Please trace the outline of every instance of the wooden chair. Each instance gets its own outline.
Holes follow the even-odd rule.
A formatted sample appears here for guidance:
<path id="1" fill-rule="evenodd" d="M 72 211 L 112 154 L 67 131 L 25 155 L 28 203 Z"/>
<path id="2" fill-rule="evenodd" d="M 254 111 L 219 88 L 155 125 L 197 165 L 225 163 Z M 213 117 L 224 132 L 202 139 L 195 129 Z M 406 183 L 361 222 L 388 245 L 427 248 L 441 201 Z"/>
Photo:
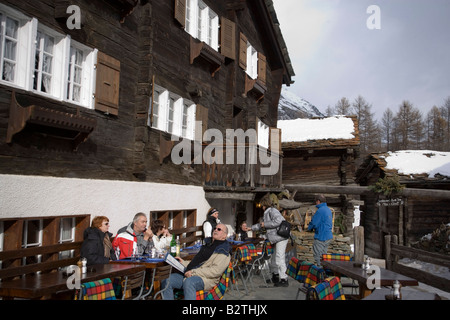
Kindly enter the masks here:
<path id="1" fill-rule="evenodd" d="M 252 244 L 247 244 L 249 245 L 238 246 L 232 258 L 232 265 L 235 273 L 239 276 L 242 281 L 246 295 L 249 293 L 247 285 L 247 278 L 251 267 L 252 257 L 257 256 L 257 252 L 256 247 Z M 235 283 L 235 287 L 239 295 L 239 289 L 237 283 Z"/>
<path id="2" fill-rule="evenodd" d="M 115 291 L 114 293 L 113 285 L 110 278 L 106 278 L 96 281 L 89 282 L 85 283 L 82 283 L 78 294 L 74 297 L 80 300 L 116 300 Z"/>
<path id="3" fill-rule="evenodd" d="M 287 267 L 286 274 L 302 284 L 303 284 L 303 286 L 298 288 L 296 296 L 295 300 L 296 299 L 297 300 L 300 293 L 301 292 L 307 293 L 307 289 L 304 284 L 309 268 L 312 263 L 306 262 L 307 261 L 302 261 L 295 257 L 292 257 Z"/>
<path id="4" fill-rule="evenodd" d="M 270 280 L 270 271 L 269 274 L 265 274 L 264 269 L 267 265 L 268 261 L 271 257 L 273 253 L 273 248 L 271 243 L 267 240 L 265 240 L 262 246 L 261 251 L 261 255 L 258 256 L 253 258 L 251 267 L 247 277 L 247 281 L 251 282 L 253 277 L 258 271 L 260 275 L 261 275 L 266 285 L 267 288 L 268 286 L 268 280 Z"/>
<path id="5" fill-rule="evenodd" d="M 122 288 L 122 300 L 139 300 L 142 296 L 144 290 L 145 284 L 145 278 L 146 270 L 139 272 L 132 275 L 126 276 L 123 279 L 121 284 Z"/>
<path id="6" fill-rule="evenodd" d="M 206 292 L 202 290 L 196 292 L 196 300 L 222 300 L 227 290 L 230 285 L 230 281 L 235 284 L 235 278 L 232 261 L 230 261 L 229 265 L 222 275 L 218 284 L 217 284 L 210 290 Z"/>
<path id="7" fill-rule="evenodd" d="M 307 300 L 345 300 L 345 296 L 343 290 L 339 277 L 334 276 L 327 278 L 323 281 L 312 286 L 308 289 L 306 297 Z"/>
<path id="8" fill-rule="evenodd" d="M 141 299 L 143 300 L 152 293 L 152 292 L 155 287 L 155 283 L 158 282 L 162 285 L 163 280 L 169 279 L 170 276 L 172 271 L 172 266 L 170 265 L 162 265 L 164 266 L 159 266 L 154 269 L 153 272 L 150 287 L 148 291 Z M 159 295 L 167 289 L 169 284 L 169 281 L 167 281 L 165 288 L 162 288 L 158 291 L 153 294 L 154 295 L 149 297 L 154 300 L 157 298 L 158 294 Z"/>

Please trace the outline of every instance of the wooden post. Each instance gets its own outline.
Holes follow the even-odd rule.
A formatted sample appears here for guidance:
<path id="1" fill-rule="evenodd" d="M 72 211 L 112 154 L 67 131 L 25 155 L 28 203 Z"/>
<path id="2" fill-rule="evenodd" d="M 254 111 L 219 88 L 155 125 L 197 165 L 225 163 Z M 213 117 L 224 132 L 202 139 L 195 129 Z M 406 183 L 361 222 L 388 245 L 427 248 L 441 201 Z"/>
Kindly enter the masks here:
<path id="1" fill-rule="evenodd" d="M 387 269 L 391 269 L 391 236 L 389 235 L 385 235 L 384 239 L 385 241 L 385 253 L 386 267 Z"/>
<path id="2" fill-rule="evenodd" d="M 391 243 L 398 245 L 398 237 L 397 235 L 393 235 L 392 237 L 392 241 Z M 398 256 L 396 255 L 394 255 L 391 260 L 391 262 L 392 264 L 398 262 Z"/>
<path id="3" fill-rule="evenodd" d="M 399 208 L 399 213 L 398 230 L 399 235 L 398 233 L 399 244 L 402 245 L 403 245 L 404 241 L 404 234 L 403 223 L 404 218 L 403 211 L 403 205 L 400 205 Z"/>
<path id="4" fill-rule="evenodd" d="M 355 262 L 361 263 L 364 262 L 364 227 L 360 226 L 358 226 L 354 228 L 354 248 L 355 254 L 354 259 L 355 257 Z"/>

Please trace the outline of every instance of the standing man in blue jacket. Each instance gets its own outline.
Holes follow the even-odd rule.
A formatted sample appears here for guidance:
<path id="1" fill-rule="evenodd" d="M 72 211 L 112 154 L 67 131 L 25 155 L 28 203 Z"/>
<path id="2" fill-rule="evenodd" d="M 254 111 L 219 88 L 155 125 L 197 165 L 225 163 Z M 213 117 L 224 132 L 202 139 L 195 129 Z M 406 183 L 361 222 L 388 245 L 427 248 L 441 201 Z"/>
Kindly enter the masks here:
<path id="1" fill-rule="evenodd" d="M 315 199 L 317 210 L 308 226 L 308 231 L 315 231 L 313 246 L 313 255 L 317 266 L 321 268 L 321 258 L 322 254 L 326 254 L 329 244 L 333 238 L 332 229 L 332 214 L 331 210 L 327 206 L 326 199 L 324 195 L 317 195 Z"/>

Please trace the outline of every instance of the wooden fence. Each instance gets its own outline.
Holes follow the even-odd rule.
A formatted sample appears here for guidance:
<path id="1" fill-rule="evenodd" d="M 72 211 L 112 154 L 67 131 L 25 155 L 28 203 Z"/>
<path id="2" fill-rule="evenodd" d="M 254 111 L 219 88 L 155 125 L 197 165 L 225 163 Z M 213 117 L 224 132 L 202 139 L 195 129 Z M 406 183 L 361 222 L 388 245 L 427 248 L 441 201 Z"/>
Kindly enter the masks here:
<path id="1" fill-rule="evenodd" d="M 445 278 L 438 275 L 415 268 L 409 267 L 397 262 L 402 258 L 408 258 L 441 266 L 448 267 L 450 266 L 450 256 L 442 254 L 434 253 L 409 247 L 398 245 L 398 235 L 385 235 L 385 248 L 386 268 L 405 275 L 415 279 L 421 282 L 448 292 L 450 292 L 450 279 Z"/>

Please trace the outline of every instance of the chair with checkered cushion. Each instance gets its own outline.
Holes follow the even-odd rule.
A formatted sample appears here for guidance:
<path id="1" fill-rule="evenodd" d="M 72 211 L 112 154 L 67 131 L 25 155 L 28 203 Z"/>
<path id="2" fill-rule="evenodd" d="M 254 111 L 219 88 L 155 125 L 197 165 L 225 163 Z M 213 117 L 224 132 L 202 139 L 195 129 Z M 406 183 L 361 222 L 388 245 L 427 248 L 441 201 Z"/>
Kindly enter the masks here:
<path id="1" fill-rule="evenodd" d="M 309 288 L 306 296 L 307 300 L 345 300 L 345 298 L 342 286 L 339 277 L 334 276 L 327 278 L 323 281 L 314 285 Z"/>
<path id="2" fill-rule="evenodd" d="M 319 283 L 323 282 L 326 277 L 326 273 L 325 270 L 313 264 L 309 265 L 309 269 L 305 279 L 305 286 L 308 287 L 313 286 Z"/>
<path id="3" fill-rule="evenodd" d="M 308 288 L 315 278 L 317 281 L 317 277 L 312 277 L 314 276 L 309 274 L 311 266 L 314 264 L 309 262 L 300 260 L 296 257 L 292 257 L 287 268 L 286 274 L 293 278 L 295 280 L 303 284 L 303 286 L 298 288 L 295 300 L 297 300 L 300 292 L 307 293 Z M 319 273 L 321 279 L 323 278 L 323 274 Z M 308 283 L 305 282 L 309 275 Z"/>
<path id="4" fill-rule="evenodd" d="M 250 271 L 251 267 L 252 258 L 258 255 L 257 250 L 254 244 L 247 244 L 249 245 L 244 245 L 237 247 L 234 253 L 232 258 L 233 270 L 242 281 L 243 287 L 244 285 L 245 294 L 249 293 L 247 285 L 247 276 Z M 239 295 L 239 289 L 236 281 L 234 286 Z M 253 284 L 250 282 L 251 286 Z"/>
<path id="5" fill-rule="evenodd" d="M 82 283 L 79 292 L 79 296 L 77 296 L 79 300 L 116 300 L 115 291 L 114 293 L 113 285 L 110 278 L 106 278 L 96 281 Z"/>
<path id="6" fill-rule="evenodd" d="M 230 285 L 230 281 L 235 284 L 234 272 L 232 263 L 230 262 L 227 268 L 222 275 L 218 284 L 215 285 L 211 290 L 207 291 L 201 290 L 196 292 L 196 300 L 222 300 L 227 290 Z"/>
<path id="7" fill-rule="evenodd" d="M 247 281 L 251 283 L 254 275 L 258 273 L 263 278 L 263 282 L 265 283 L 267 288 L 270 280 L 270 273 L 268 265 L 268 261 L 271 257 L 273 253 L 273 247 L 269 240 L 265 240 L 262 245 L 260 249 L 261 253 L 253 257 L 252 264 L 248 273 L 247 277 Z"/>

